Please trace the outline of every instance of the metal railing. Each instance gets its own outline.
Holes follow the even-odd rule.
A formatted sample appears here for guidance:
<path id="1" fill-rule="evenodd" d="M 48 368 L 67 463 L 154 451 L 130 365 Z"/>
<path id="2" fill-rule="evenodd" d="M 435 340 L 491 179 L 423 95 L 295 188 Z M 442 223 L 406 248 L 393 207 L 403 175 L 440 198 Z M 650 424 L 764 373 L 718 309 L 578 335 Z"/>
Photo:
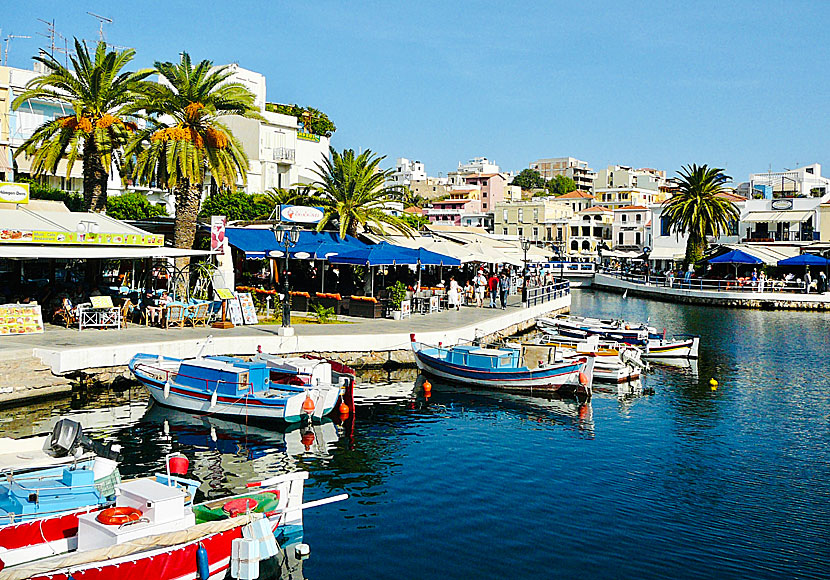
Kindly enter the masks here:
<path id="1" fill-rule="evenodd" d="M 570 293 L 570 282 L 566 280 L 559 282 L 540 286 L 530 287 L 527 290 L 527 298 L 526 302 L 528 306 L 533 306 L 565 296 Z"/>
<path id="2" fill-rule="evenodd" d="M 754 281 L 748 278 L 726 279 L 671 277 L 660 275 L 651 275 L 633 274 L 614 271 L 606 271 L 602 273 L 624 281 L 645 286 L 671 288 L 686 290 L 725 292 L 766 293 L 770 292 L 783 293 L 807 293 L 805 282 L 801 280 L 781 280 L 767 279 L 762 282 L 758 280 Z M 812 280 L 810 293 L 817 293 L 816 280 Z"/>

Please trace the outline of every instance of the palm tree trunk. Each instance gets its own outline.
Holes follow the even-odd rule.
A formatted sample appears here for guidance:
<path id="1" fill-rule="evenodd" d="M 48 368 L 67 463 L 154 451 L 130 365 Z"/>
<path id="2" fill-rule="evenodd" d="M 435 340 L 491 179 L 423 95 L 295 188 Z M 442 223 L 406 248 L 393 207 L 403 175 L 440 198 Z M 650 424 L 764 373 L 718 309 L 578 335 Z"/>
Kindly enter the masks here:
<path id="1" fill-rule="evenodd" d="M 83 191 L 86 210 L 93 212 L 100 213 L 106 211 L 107 188 L 108 174 L 105 170 L 96 149 L 94 139 L 88 138 L 85 143 L 85 147 L 83 161 Z"/>
<path id="2" fill-rule="evenodd" d="M 201 200 L 201 184 L 192 184 L 187 180 L 183 180 L 175 190 L 174 246 L 175 248 L 192 249 L 194 243 L 198 213 Z M 186 299 L 189 282 L 189 273 L 186 269 L 190 263 L 190 257 L 183 257 L 175 259 L 175 264 L 178 270 L 185 274 L 177 279 L 176 294 L 181 299 Z"/>
<path id="3" fill-rule="evenodd" d="M 690 235 L 687 242 L 686 248 L 685 265 L 691 264 L 694 265 L 702 259 L 708 246 L 708 242 L 705 236 L 701 238 L 701 237 L 694 235 Z"/>

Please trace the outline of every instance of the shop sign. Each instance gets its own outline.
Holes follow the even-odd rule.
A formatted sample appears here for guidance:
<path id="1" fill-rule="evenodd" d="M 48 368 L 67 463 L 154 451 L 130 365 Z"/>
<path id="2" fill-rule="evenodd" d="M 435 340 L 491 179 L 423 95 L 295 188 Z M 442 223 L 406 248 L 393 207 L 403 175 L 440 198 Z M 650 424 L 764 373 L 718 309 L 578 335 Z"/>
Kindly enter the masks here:
<path id="1" fill-rule="evenodd" d="M 2 229 L 0 233 L 0 243 L 22 243 L 68 245 L 105 245 L 128 246 L 164 246 L 164 236 L 152 234 L 147 235 L 139 234 L 86 233 L 31 230 Z"/>
<path id="2" fill-rule="evenodd" d="M 280 216 L 282 221 L 301 223 L 317 223 L 323 219 L 324 215 L 323 208 L 319 207 L 285 205 L 280 207 Z"/>
<path id="3" fill-rule="evenodd" d="M 778 200 L 771 201 L 771 208 L 775 210 L 788 210 L 792 209 L 793 205 L 793 201 L 789 199 L 782 199 Z"/>
<path id="4" fill-rule="evenodd" d="M 41 309 L 40 305 L 16 304 L 4 304 L 0 306 L 0 335 L 14 335 L 43 333 L 43 325 Z"/>
<path id="5" fill-rule="evenodd" d="M 226 217 L 224 216 L 211 216 L 211 250 L 215 251 L 221 248 L 225 239 Z"/>
<path id="6" fill-rule="evenodd" d="M 298 131 L 297 136 L 298 139 L 319 143 L 320 141 L 320 136 L 314 134 L 303 132 Z"/>
<path id="7" fill-rule="evenodd" d="M 28 183 L 0 182 L 0 203 L 28 204 L 29 200 L 29 189 L 30 187 Z"/>

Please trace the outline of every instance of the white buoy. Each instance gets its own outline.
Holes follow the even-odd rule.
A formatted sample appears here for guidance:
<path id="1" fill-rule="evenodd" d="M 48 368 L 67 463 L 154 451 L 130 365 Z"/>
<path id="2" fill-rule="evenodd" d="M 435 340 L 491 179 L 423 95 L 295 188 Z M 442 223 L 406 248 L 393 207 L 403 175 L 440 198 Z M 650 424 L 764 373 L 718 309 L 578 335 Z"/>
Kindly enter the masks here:
<path id="1" fill-rule="evenodd" d="M 309 545 L 304 543 L 300 543 L 295 546 L 295 556 L 299 559 L 304 559 L 309 557 L 310 553 L 310 549 Z"/>

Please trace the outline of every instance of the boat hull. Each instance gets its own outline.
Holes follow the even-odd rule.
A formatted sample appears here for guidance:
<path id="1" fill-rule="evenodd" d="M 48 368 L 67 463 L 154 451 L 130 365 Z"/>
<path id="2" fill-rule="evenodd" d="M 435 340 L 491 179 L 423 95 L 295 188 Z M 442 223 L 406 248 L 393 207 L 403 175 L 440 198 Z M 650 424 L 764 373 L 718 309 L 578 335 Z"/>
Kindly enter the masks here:
<path id="1" fill-rule="evenodd" d="M 673 340 L 653 339 L 649 340 L 644 356 L 648 358 L 678 358 L 695 359 L 699 358 L 699 337 L 691 337 L 691 338 L 679 340 Z"/>

